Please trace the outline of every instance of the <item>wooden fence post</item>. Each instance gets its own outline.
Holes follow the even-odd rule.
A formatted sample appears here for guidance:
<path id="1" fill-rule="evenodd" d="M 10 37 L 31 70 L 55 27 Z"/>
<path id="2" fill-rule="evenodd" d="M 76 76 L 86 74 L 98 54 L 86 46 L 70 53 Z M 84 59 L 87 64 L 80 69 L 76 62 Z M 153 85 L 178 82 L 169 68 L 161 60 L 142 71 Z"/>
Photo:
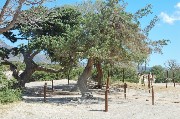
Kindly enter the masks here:
<path id="1" fill-rule="evenodd" d="M 145 83 L 144 74 L 143 76 L 143 83 L 145 87 Z"/>
<path id="2" fill-rule="evenodd" d="M 54 84 L 52 79 L 52 93 L 54 90 Z"/>
<path id="3" fill-rule="evenodd" d="M 126 91 L 127 85 L 128 84 L 124 83 L 124 97 L 126 100 Z"/>
<path id="4" fill-rule="evenodd" d="M 173 78 L 174 88 L 175 86 L 175 75 L 173 71 Z"/>
<path id="5" fill-rule="evenodd" d="M 152 72 L 151 77 L 152 75 L 151 80 L 151 87 L 152 85 L 153 81 L 153 77 L 154 77 Z"/>
<path id="6" fill-rule="evenodd" d="M 154 90 L 152 85 L 152 105 L 154 105 Z"/>
<path id="7" fill-rule="evenodd" d="M 166 72 L 166 87 L 167 89 L 168 77 L 169 77 L 168 74 L 168 69 Z"/>
<path id="8" fill-rule="evenodd" d="M 46 93 L 47 87 L 47 83 L 45 83 L 44 88 L 44 102 L 46 102 Z"/>
<path id="9" fill-rule="evenodd" d="M 70 77 L 68 73 L 68 75 L 68 86 L 69 84 Z"/>
<path id="10" fill-rule="evenodd" d="M 109 85 L 109 75 L 110 75 L 108 70 L 108 76 L 106 85 L 105 98 L 105 112 L 108 112 L 108 99 Z"/>
<path id="11" fill-rule="evenodd" d="M 150 75 L 148 73 L 148 88 L 150 94 Z"/>
<path id="12" fill-rule="evenodd" d="M 125 80 L 125 71 L 123 67 L 123 84 Z"/>

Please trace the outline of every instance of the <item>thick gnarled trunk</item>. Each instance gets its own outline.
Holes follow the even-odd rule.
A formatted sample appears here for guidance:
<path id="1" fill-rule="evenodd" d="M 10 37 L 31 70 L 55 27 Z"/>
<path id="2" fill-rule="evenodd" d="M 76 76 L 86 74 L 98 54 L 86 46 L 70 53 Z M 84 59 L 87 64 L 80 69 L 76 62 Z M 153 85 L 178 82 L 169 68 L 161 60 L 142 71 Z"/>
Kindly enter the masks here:
<path id="1" fill-rule="evenodd" d="M 33 67 L 35 68 L 27 68 L 19 75 L 18 82 L 19 87 L 23 88 L 24 86 L 25 88 L 25 83 L 29 83 L 32 75 L 36 70 L 35 69 L 37 68 Z"/>
<path id="2" fill-rule="evenodd" d="M 31 82 L 30 81 L 32 75 L 36 70 L 38 66 L 33 60 L 30 53 L 28 52 L 24 52 L 23 54 L 24 58 L 24 62 L 26 66 L 25 70 L 20 74 L 19 75 L 17 81 L 18 79 L 18 86 L 22 88 L 25 87 L 25 83 Z"/>
<path id="3" fill-rule="evenodd" d="M 52 69 L 50 68 L 46 68 L 42 66 L 40 66 L 33 61 L 33 57 L 39 52 L 35 52 L 31 54 L 32 53 L 26 52 L 21 53 L 23 54 L 24 58 L 24 62 L 26 66 L 25 70 L 20 74 L 19 73 L 18 69 L 17 71 L 17 66 L 16 66 L 12 63 L 9 61 L 5 60 L 2 62 L 0 63 L 4 65 L 8 65 L 10 66 L 10 70 L 13 72 L 13 76 L 16 80 L 17 78 L 18 83 L 13 86 L 15 88 L 23 88 L 25 87 L 25 83 L 27 83 L 31 81 L 31 77 L 35 71 L 41 71 L 53 73 L 57 73 L 63 71 L 63 68 L 59 70 Z"/>
<path id="4" fill-rule="evenodd" d="M 77 82 L 79 89 L 81 92 L 82 96 L 86 96 L 85 95 L 88 91 L 87 83 L 87 79 L 91 76 L 91 72 L 93 67 L 93 59 L 91 58 L 89 58 L 86 66 L 83 72 L 79 78 L 78 77 L 78 82 Z"/>

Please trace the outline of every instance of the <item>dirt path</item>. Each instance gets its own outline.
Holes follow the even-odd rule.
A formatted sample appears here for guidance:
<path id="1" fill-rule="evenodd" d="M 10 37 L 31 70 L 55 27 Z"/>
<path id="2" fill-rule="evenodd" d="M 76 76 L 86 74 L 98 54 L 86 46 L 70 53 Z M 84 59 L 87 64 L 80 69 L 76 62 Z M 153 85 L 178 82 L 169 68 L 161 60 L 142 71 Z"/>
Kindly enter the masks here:
<path id="1" fill-rule="evenodd" d="M 124 95 L 121 88 L 119 92 L 112 90 L 110 91 L 109 100 L 109 111 L 104 113 L 104 95 L 101 95 L 94 92 L 94 98 L 87 100 L 82 100 L 79 95 L 57 95 L 52 97 L 48 97 L 47 103 L 43 103 L 43 97 L 37 97 L 39 96 L 33 97 L 25 96 L 23 101 L 17 103 L 4 106 L 0 106 L 0 119 L 180 119 L 180 86 L 175 87 L 169 87 L 168 86 L 169 90 L 163 87 L 155 86 L 155 105 L 151 105 L 151 94 L 149 94 L 147 89 L 140 86 L 133 87 L 132 86 L 127 89 L 127 100 L 124 99 Z M 26 85 L 31 88 L 34 84 L 34 87 L 43 86 L 44 82 L 37 82 Z M 56 85 L 67 84 L 67 80 L 56 81 Z M 76 82 L 71 82 L 72 84 Z"/>

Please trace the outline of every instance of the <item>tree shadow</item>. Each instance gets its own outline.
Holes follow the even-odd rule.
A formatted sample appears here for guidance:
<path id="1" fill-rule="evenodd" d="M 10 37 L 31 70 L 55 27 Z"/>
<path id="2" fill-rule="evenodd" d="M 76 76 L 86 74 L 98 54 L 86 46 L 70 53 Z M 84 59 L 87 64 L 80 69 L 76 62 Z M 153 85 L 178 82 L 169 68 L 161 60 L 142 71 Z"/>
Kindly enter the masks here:
<path id="1" fill-rule="evenodd" d="M 44 86 L 33 86 L 31 87 L 26 87 L 23 92 L 23 96 L 29 96 L 38 97 L 42 97 L 44 93 Z M 52 86 L 51 85 L 47 85 L 47 89 L 46 89 L 48 93 L 53 93 L 53 91 L 58 91 L 56 90 L 63 91 L 70 91 L 76 86 L 73 84 L 68 84 L 70 85 L 64 84 L 60 85 L 53 86 L 53 90 L 52 91 Z"/>
<path id="2" fill-rule="evenodd" d="M 39 86 L 40 85 L 36 86 L 26 87 L 23 93 L 23 101 L 27 102 L 27 103 L 47 103 L 64 104 L 76 104 L 74 105 L 81 104 L 99 104 L 104 103 L 104 99 L 100 97 L 96 97 L 86 98 L 81 97 L 80 92 L 71 92 L 71 90 L 77 85 L 75 84 L 60 84 L 58 85 L 54 85 L 53 88 L 53 92 L 52 89 L 52 85 L 47 85 L 47 91 L 46 101 L 44 102 L 44 87 L 43 85 Z M 70 94 L 67 94 L 63 95 L 62 93 L 56 93 L 56 91 L 62 92 L 66 92 Z M 76 94 L 71 94 L 74 93 Z"/>
<path id="3" fill-rule="evenodd" d="M 104 112 L 106 110 L 90 110 L 88 111 L 100 112 Z"/>
<path id="4" fill-rule="evenodd" d="M 88 104 L 86 105 L 91 104 L 100 104 L 104 103 L 104 99 L 99 97 L 92 97 L 91 99 L 87 99 L 80 97 L 80 94 L 78 98 L 78 96 L 73 97 L 69 96 L 64 97 L 64 94 L 63 97 L 56 97 L 58 96 L 52 97 L 46 97 L 46 101 L 44 102 L 44 97 L 28 97 L 28 96 L 24 98 L 23 97 L 23 101 L 25 101 L 27 103 L 35 103 L 33 102 L 37 103 L 48 103 L 52 104 L 50 103 L 65 104 Z"/>
<path id="5" fill-rule="evenodd" d="M 81 97 L 80 92 L 71 92 L 71 89 L 74 88 L 75 84 L 58 84 L 60 85 L 56 85 L 53 87 L 54 89 L 54 93 L 52 90 L 52 86 L 51 85 L 47 85 L 47 90 L 46 103 L 50 103 L 65 104 L 97 104 L 104 103 L 104 99 L 100 97 L 96 97 L 86 98 Z M 33 102 L 40 103 L 44 103 L 44 86 L 32 86 L 30 87 L 26 87 L 26 88 L 23 93 L 23 101 L 27 102 L 28 103 L 35 103 Z M 65 95 L 64 95 L 64 91 L 67 94 Z M 62 91 L 63 93 L 61 93 Z"/>

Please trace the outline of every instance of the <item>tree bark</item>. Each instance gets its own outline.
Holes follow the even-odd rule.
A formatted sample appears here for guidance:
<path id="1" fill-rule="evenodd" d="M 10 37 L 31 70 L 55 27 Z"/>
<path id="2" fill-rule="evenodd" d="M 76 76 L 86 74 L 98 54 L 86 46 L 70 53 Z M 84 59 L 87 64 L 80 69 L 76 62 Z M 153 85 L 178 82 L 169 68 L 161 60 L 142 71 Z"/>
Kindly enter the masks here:
<path id="1" fill-rule="evenodd" d="M 87 79 L 91 76 L 91 72 L 93 67 L 93 59 L 91 58 L 89 58 L 86 66 L 83 72 L 79 78 L 78 77 L 78 82 L 77 83 L 80 91 L 82 95 L 83 98 L 88 91 L 87 83 Z"/>
<path id="2" fill-rule="evenodd" d="M 20 75 L 18 81 L 18 85 L 20 88 L 24 88 L 25 87 L 25 83 L 29 83 L 32 75 L 36 70 L 36 68 L 35 67 L 31 67 L 31 68 L 26 67 L 26 68 Z"/>
<path id="3" fill-rule="evenodd" d="M 95 65 L 97 70 L 97 74 L 98 72 L 97 76 L 98 84 L 97 86 L 100 90 L 102 87 L 102 83 L 103 73 L 100 61 L 96 61 Z"/>

